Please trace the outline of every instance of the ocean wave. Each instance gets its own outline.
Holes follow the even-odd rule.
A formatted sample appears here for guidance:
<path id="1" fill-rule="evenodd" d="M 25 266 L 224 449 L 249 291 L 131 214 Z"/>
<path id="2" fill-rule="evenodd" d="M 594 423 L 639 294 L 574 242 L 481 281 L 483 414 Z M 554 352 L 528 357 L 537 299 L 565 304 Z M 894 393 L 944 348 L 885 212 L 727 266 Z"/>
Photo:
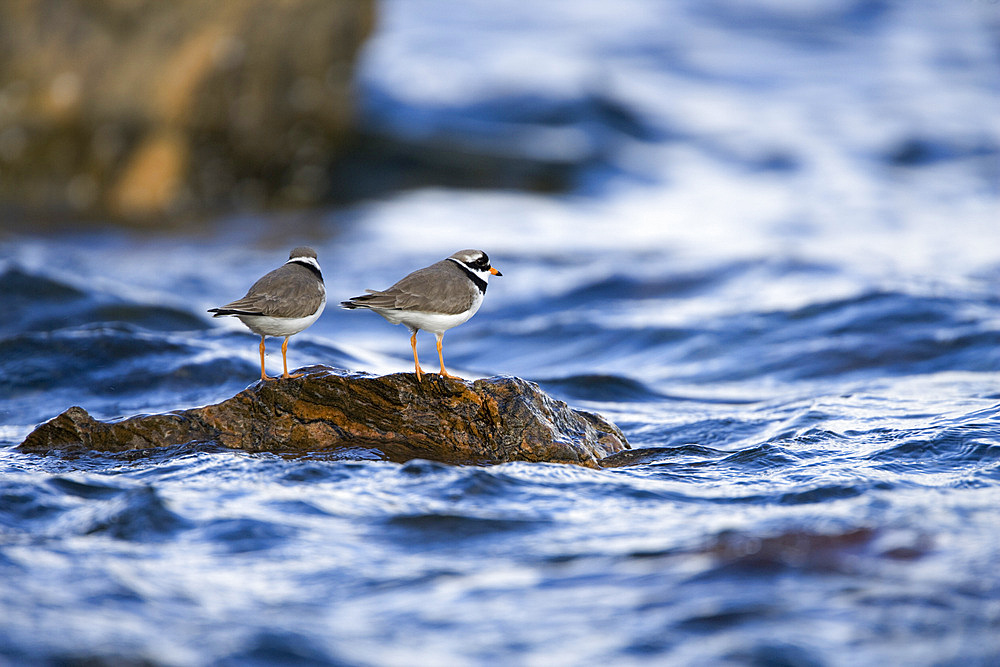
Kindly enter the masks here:
<path id="1" fill-rule="evenodd" d="M 461 11 L 436 0 L 386 0 L 359 72 L 366 131 L 493 158 L 494 170 L 465 180 L 495 187 L 496 165 L 553 164 L 567 193 L 422 188 L 343 210 L 219 219 L 187 235 L 145 230 L 3 237 L 0 282 L 5 317 L 0 323 L 0 662 L 227 664 L 286 662 L 365 664 L 640 664 L 990 664 L 1000 655 L 996 523 L 1000 484 L 1000 262 L 997 255 L 996 21 L 985 20 L 992 3 L 777 2 L 464 2 Z M 327 363 L 380 373 L 413 369 L 405 329 L 334 308 L 335 299 L 384 285 L 461 247 L 484 247 L 502 271 L 476 317 L 445 335 L 448 367 L 523 376 L 575 406 L 602 413 L 621 426 L 634 448 L 608 458 L 605 469 L 530 463 L 475 466 L 380 461 L 365 449 L 292 456 L 250 454 L 207 443 L 107 454 L 25 455 L 12 447 L 32 426 L 77 404 L 103 419 L 212 403 L 258 380 L 257 339 L 236 320 L 212 320 L 204 310 L 232 299 L 301 242 L 318 248 L 331 300 L 321 320 L 290 342 L 290 364 Z M 421 355 L 434 368 L 433 336 L 420 335 Z M 270 340 L 269 371 L 281 362 Z"/>
<path id="2" fill-rule="evenodd" d="M 0 322 L 0 335 L 30 332 L 49 332 L 61 329 L 95 324 L 128 326 L 157 331 L 195 331 L 207 328 L 204 319 L 184 310 L 156 304 L 135 303 L 93 290 L 86 290 L 47 276 L 30 273 L 14 266 L 6 269 L 0 276 L 0 290 L 4 295 L 9 317 Z"/>

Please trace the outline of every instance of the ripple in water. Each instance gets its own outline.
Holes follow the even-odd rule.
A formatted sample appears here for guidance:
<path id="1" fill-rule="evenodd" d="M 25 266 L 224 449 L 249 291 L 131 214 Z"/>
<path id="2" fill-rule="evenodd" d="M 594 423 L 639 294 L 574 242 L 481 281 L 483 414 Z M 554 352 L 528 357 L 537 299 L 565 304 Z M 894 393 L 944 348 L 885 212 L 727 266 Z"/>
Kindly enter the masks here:
<path id="1" fill-rule="evenodd" d="M 308 218 L 218 220 L 191 238 L 118 231 L 0 239 L 0 581 L 0 660 L 16 664 L 793 664 L 993 664 L 1000 653 L 1000 550 L 996 529 L 1000 492 L 1000 320 L 996 169 L 994 28 L 974 2 L 723 6 L 718 3 L 472 3 L 460 14 L 431 1 L 383 2 L 383 20 L 360 69 L 359 93 L 373 131 L 437 133 L 459 144 L 558 162 L 577 181 L 569 196 L 427 189 Z M 510 374 L 528 378 L 574 407 L 603 413 L 623 428 L 635 448 L 611 457 L 602 471 L 549 463 L 459 467 L 417 460 L 400 465 L 377 460 L 366 449 L 288 457 L 230 451 L 214 443 L 182 443 L 162 450 L 27 457 L 12 449 L 33 426 L 76 404 L 104 419 L 218 402 L 256 380 L 256 339 L 236 323 L 212 322 L 204 309 L 225 302 L 301 241 L 318 248 L 332 298 L 383 285 L 460 247 L 485 247 L 502 271 L 477 317 L 447 335 L 448 357 L 466 376 Z M 288 351 L 292 366 L 322 363 L 379 373 L 412 369 L 405 329 L 329 309 Z M 870 77 L 897 83 L 881 92 Z"/>

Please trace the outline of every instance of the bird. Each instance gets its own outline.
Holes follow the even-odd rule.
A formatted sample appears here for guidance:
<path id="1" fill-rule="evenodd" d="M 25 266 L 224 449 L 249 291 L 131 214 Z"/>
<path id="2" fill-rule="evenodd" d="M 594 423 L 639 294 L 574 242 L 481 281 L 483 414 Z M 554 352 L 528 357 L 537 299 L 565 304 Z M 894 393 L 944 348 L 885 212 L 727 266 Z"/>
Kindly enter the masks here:
<path id="1" fill-rule="evenodd" d="M 234 315 L 253 332 L 261 337 L 259 348 L 262 381 L 272 379 L 265 374 L 265 336 L 283 337 L 282 354 L 284 372 L 281 378 L 296 378 L 302 374 L 289 374 L 287 362 L 287 347 L 289 337 L 306 329 L 318 319 L 326 306 L 326 291 L 316 251 L 310 247 L 302 246 L 291 250 L 287 263 L 258 279 L 249 289 L 244 297 L 220 307 L 207 310 L 215 317 Z"/>
<path id="2" fill-rule="evenodd" d="M 350 298 L 339 305 L 346 309 L 370 309 L 393 324 L 403 324 L 410 330 L 416 377 L 420 382 L 422 373 L 416 347 L 417 330 L 424 330 L 435 334 L 441 375 L 445 377 L 454 377 L 447 372 L 443 359 L 442 342 L 444 332 L 470 319 L 480 309 L 491 275 L 502 276 L 501 272 L 492 266 L 488 255 L 481 250 L 465 249 L 431 265 L 408 274 L 386 290 L 366 290 L 366 294 Z"/>

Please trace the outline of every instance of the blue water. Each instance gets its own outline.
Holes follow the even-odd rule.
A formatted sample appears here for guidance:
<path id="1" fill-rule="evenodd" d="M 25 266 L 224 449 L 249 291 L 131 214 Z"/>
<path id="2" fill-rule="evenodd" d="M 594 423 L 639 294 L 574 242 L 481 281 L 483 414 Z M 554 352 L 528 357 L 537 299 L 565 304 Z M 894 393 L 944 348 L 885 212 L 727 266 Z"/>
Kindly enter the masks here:
<path id="1" fill-rule="evenodd" d="M 576 179 L 568 193 L 556 195 L 490 190 L 421 189 L 339 210 L 227 218 L 165 232 L 90 228 L 0 235 L 0 660 L 31 664 L 682 665 L 996 664 L 1000 657 L 1000 16 L 992 2 L 623 2 L 451 3 L 399 0 L 383 3 L 380 28 L 359 65 L 364 118 L 374 131 L 446 141 L 568 166 Z M 515 463 L 489 467 L 244 454 L 206 443 L 150 452 L 37 457 L 12 450 L 34 426 L 77 404 L 102 420 L 206 404 L 230 397 L 257 377 L 257 340 L 237 322 L 211 320 L 205 310 L 231 300 L 301 243 L 317 247 L 332 301 L 378 287 L 463 247 L 483 247 L 505 276 L 492 281 L 480 314 L 444 337 L 448 368 L 468 378 L 513 373 L 575 406 L 601 413 L 622 427 L 635 449 L 629 466 L 597 471 L 567 465 Z M 372 315 L 333 308 L 290 344 L 291 367 L 320 363 L 382 373 L 411 369 L 407 332 Z M 278 343 L 270 340 L 268 371 L 281 371 Z M 433 336 L 419 350 L 434 369 Z"/>

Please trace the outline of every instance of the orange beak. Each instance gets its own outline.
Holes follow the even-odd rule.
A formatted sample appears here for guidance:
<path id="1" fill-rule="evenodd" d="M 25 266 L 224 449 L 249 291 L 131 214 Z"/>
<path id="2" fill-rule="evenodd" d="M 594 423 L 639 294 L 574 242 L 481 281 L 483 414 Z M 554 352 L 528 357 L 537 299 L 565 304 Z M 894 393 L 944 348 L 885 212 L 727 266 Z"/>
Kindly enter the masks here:
<path id="1" fill-rule="evenodd" d="M 495 268 L 491 266 L 490 270 L 489 271 L 492 275 L 501 276 L 503 275 L 500 271 Z"/>

